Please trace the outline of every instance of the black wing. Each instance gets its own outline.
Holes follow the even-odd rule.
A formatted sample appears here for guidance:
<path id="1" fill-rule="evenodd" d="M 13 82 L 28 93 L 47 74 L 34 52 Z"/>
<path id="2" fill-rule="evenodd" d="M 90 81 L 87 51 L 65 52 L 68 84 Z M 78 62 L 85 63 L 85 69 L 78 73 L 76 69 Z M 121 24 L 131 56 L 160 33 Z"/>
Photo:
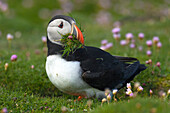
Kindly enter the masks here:
<path id="1" fill-rule="evenodd" d="M 140 71 L 139 69 L 140 65 L 139 61 L 135 58 L 125 57 L 113 56 L 110 54 L 98 48 L 85 46 L 84 48 L 79 49 L 76 51 L 74 53 L 70 58 L 75 60 L 80 61 L 81 64 L 80 65 L 83 71 L 82 77 L 85 82 L 87 83 L 91 86 L 96 88 L 100 90 L 105 90 L 103 89 L 108 88 L 112 89 L 117 88 L 119 89 L 125 85 L 126 83 L 131 81 Z"/>

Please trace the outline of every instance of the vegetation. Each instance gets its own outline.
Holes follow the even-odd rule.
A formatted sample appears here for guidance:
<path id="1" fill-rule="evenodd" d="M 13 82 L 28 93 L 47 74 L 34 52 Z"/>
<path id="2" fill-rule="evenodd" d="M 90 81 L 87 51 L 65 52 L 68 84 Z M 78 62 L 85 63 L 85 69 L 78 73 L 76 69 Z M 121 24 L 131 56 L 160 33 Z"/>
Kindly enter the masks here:
<path id="1" fill-rule="evenodd" d="M 64 0 L 49 0 L 51 1 L 43 0 L 18 0 L 12 1 L 0 0 L 1 5 L 0 6 L 0 109 L 3 113 L 4 108 L 7 108 L 8 112 L 62 112 L 66 111 L 75 112 L 121 112 L 149 112 L 153 113 L 157 112 L 168 113 L 169 100 L 169 96 L 167 92 L 170 88 L 170 51 L 168 51 L 170 43 L 170 20 L 170 14 L 166 12 L 169 10 L 169 0 L 149 0 L 151 1 L 143 0 L 144 1 L 136 0 L 128 1 L 121 0 L 117 1 L 101 0 L 99 2 L 96 0 L 92 1 L 84 0 L 70 0 L 72 1 Z M 137 57 L 144 65 L 146 61 L 153 61 L 147 64 L 146 64 L 148 68 L 137 76 L 131 83 L 133 88 L 136 82 L 140 82 L 140 84 L 143 88 L 142 92 L 138 93 L 136 97 L 131 98 L 125 94 L 126 88 L 121 89 L 116 95 L 117 103 L 113 100 L 108 106 L 107 102 L 103 103 L 98 100 L 93 98 L 90 100 L 85 98 L 77 102 L 77 97 L 62 93 L 51 83 L 46 74 L 45 69 L 46 54 L 47 52 L 45 41 L 41 40 L 41 36 L 46 36 L 46 28 L 50 19 L 56 14 L 64 14 L 69 15 L 76 19 L 78 26 L 83 28 L 86 36 L 85 45 L 100 47 L 101 45 L 101 40 L 107 40 L 114 45 L 105 50 L 114 55 Z M 120 40 L 126 40 L 125 34 L 132 33 L 135 40 L 135 48 L 130 48 L 130 43 L 124 46 L 120 45 Z M 162 46 L 159 50 L 153 43 L 152 47 L 148 47 L 145 42 L 148 40 L 152 40 L 154 36 L 158 36 Z M 121 29 L 120 33 L 122 37 L 116 41 L 113 37 L 112 29 L 119 26 Z M 143 40 L 139 40 L 138 35 L 141 31 L 145 36 Z M 17 59 L 11 61 L 11 55 L 17 55 Z M 146 52 L 148 49 L 152 51 L 152 55 L 147 55 Z M 143 47 L 142 52 L 137 49 L 141 46 Z M 150 93 L 150 88 L 153 92 L 152 97 Z M 4 4 L 8 5 L 6 10 Z M 160 61 L 160 66 L 156 64 Z M 132 88 L 133 92 L 137 91 Z"/>

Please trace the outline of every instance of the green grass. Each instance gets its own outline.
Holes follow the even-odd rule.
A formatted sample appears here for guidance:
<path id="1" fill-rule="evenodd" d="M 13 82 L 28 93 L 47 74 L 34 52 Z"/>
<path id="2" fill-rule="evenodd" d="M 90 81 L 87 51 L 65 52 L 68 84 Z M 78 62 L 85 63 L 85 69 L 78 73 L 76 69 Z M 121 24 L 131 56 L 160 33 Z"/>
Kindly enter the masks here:
<path id="1" fill-rule="evenodd" d="M 166 92 L 170 87 L 170 53 L 169 49 L 170 41 L 169 39 L 170 35 L 170 18 L 156 11 L 163 10 L 163 4 L 166 9 L 166 3 L 159 0 L 155 1 L 153 0 L 149 1 L 144 0 L 145 8 L 143 9 L 138 9 L 135 1 L 127 3 L 121 0 L 113 4 L 113 8 L 107 9 L 111 14 L 112 19 L 110 25 L 100 25 L 95 22 L 95 14 L 102 8 L 98 5 L 95 5 L 96 1 L 90 2 L 91 1 L 86 1 L 78 7 L 73 10 L 71 14 L 78 22 L 85 31 L 86 39 L 84 44 L 92 46 L 100 47 L 100 40 L 106 39 L 115 44 L 112 49 L 107 51 L 114 55 L 137 57 L 142 63 L 151 58 L 153 62 L 153 66 L 149 66 L 146 70 L 139 74 L 131 83 L 139 81 L 144 89 L 137 98 L 131 99 L 128 103 L 128 98 L 125 94 L 125 88 L 121 89 L 117 96 L 122 98 L 116 103 L 112 103 L 109 105 L 105 104 L 101 107 L 101 102 L 92 98 L 92 104 L 90 110 L 87 104 L 88 99 L 84 99 L 74 102 L 77 97 L 62 93 L 51 83 L 46 74 L 45 67 L 46 55 L 43 51 L 44 44 L 41 41 L 41 36 L 46 36 L 46 27 L 51 17 L 44 20 L 38 17 L 38 11 L 42 8 L 48 8 L 51 10 L 60 8 L 59 2 L 55 0 L 49 1 L 42 0 L 42 1 L 37 0 L 32 8 L 28 9 L 22 7 L 21 0 L 16 1 L 8 1 L 9 3 L 10 11 L 5 13 L 0 12 L 0 31 L 3 33 L 0 37 L 0 104 L 0 110 L 6 107 L 9 112 L 61 112 L 61 107 L 66 106 L 69 110 L 73 110 L 73 112 L 81 112 L 85 111 L 100 112 L 150 112 L 155 108 L 157 112 L 168 113 L 169 97 L 165 99 L 160 99 L 158 92 L 162 90 Z M 145 38 L 142 43 L 137 40 L 137 45 L 143 45 L 145 51 L 140 52 L 136 49 L 131 49 L 128 47 L 122 47 L 113 39 L 111 31 L 113 27 L 112 24 L 116 21 L 122 22 L 121 29 L 122 40 L 127 32 L 131 32 L 134 34 L 136 39 L 139 32 L 145 33 Z M 153 53 L 151 57 L 148 57 L 145 52 L 147 49 L 145 41 L 152 38 L 154 36 L 158 36 L 163 45 L 159 52 L 152 48 Z M 23 35 L 19 38 L 13 38 L 11 45 L 10 49 L 6 37 L 7 33 L 15 34 L 18 30 Z M 127 8 L 131 13 L 129 14 L 122 13 L 121 8 L 117 7 L 117 5 Z M 10 58 L 12 54 L 16 54 L 19 59 L 15 62 L 11 62 Z M 158 68 L 154 66 L 158 61 L 161 62 L 161 75 Z M 4 63 L 10 63 L 6 72 L 4 69 Z M 149 97 L 149 90 L 152 89 L 154 93 L 152 98 Z M 137 102 L 141 104 L 141 108 L 136 107 Z M 31 69 L 31 65 L 35 65 L 35 69 Z M 29 58 L 25 55 L 30 53 Z M 148 6 L 153 7 L 151 10 Z M 40 54 L 36 54 L 38 50 Z M 152 74 L 153 69 L 155 73 Z"/>
<path id="2" fill-rule="evenodd" d="M 101 107 L 102 106 L 98 106 L 98 109 L 91 112 L 92 113 L 167 113 L 169 112 L 168 107 L 169 106 L 168 102 L 163 101 L 163 100 L 152 98 L 143 98 L 139 97 L 134 99 L 129 100 L 129 102 L 126 101 L 125 103 L 124 101 L 117 103 L 112 103 L 109 105 L 106 104 Z"/>

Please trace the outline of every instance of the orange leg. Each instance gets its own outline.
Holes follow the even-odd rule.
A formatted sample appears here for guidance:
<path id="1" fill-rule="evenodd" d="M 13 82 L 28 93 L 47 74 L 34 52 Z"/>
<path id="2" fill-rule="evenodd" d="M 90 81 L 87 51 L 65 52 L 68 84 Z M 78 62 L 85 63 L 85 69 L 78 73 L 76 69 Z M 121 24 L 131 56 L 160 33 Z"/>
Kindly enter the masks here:
<path id="1" fill-rule="evenodd" d="M 83 96 L 78 96 L 78 98 L 74 100 L 74 102 L 77 101 L 79 101 L 83 98 L 85 97 Z"/>
<path id="2" fill-rule="evenodd" d="M 77 100 L 80 101 L 83 97 L 84 96 L 79 96 Z"/>

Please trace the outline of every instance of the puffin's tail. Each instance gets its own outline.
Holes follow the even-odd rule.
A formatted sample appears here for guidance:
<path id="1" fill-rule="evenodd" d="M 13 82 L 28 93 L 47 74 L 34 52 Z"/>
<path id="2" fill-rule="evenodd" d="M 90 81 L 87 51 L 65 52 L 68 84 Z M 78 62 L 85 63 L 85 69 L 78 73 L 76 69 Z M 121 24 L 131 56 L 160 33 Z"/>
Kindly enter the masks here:
<path id="1" fill-rule="evenodd" d="M 134 63 L 129 65 L 126 70 L 124 74 L 126 79 L 126 82 L 124 83 L 128 83 L 134 79 L 134 77 L 142 71 L 146 69 L 147 68 L 144 64 L 140 64 L 140 63 L 141 62 L 137 61 Z"/>
<path id="2" fill-rule="evenodd" d="M 125 65 L 124 78 L 125 81 L 122 81 L 123 85 L 123 86 L 119 88 L 119 89 L 127 85 L 125 84 L 128 83 L 133 80 L 134 77 L 142 71 L 146 69 L 147 68 L 144 64 L 140 64 L 139 60 L 135 58 L 130 57 L 126 57 L 114 56 L 115 57 L 119 60 L 123 62 L 124 62 Z"/>

